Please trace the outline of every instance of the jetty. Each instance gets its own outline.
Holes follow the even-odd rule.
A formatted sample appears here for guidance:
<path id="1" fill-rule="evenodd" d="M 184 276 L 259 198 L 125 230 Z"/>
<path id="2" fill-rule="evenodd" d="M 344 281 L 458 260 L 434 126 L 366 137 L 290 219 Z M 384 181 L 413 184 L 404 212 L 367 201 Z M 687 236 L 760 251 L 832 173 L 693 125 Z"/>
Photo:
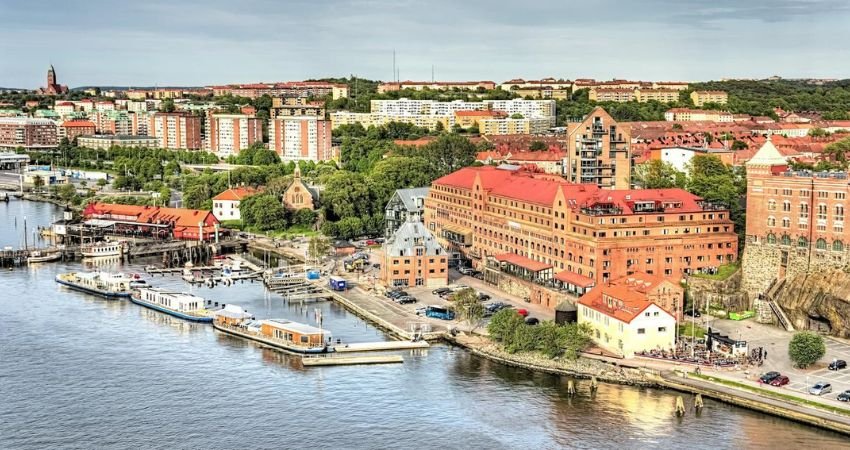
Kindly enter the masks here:
<path id="1" fill-rule="evenodd" d="M 404 363 L 404 358 L 400 355 L 375 355 L 371 356 L 306 356 L 301 359 L 304 366 L 327 366 L 350 365 L 366 365 L 377 364 Z"/>

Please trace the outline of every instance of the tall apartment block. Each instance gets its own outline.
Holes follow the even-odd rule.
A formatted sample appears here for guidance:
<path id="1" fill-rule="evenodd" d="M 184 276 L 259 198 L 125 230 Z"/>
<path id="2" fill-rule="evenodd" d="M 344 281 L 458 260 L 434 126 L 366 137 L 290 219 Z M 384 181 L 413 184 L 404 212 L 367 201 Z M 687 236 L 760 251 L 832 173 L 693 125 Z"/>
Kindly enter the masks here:
<path id="1" fill-rule="evenodd" d="M 301 160 L 322 161 L 334 159 L 334 154 L 331 143 L 331 123 L 321 117 L 299 116 L 273 118 L 269 125 L 269 148 L 274 151 L 285 161 L 297 161 Z"/>
<path id="2" fill-rule="evenodd" d="M 567 179 L 574 183 L 590 183 L 605 189 L 628 189 L 631 184 L 631 177 L 630 132 L 627 127 L 621 127 L 602 107 L 596 107 L 583 120 L 567 123 Z"/>
<path id="3" fill-rule="evenodd" d="M 177 112 L 165 113 L 167 112 L 159 112 L 150 116 L 150 123 L 148 127 L 148 133 L 153 136 L 159 138 L 159 148 L 174 149 L 198 150 L 202 148 L 201 133 L 201 117 L 191 115 L 187 113 Z"/>
<path id="4" fill-rule="evenodd" d="M 248 148 L 256 142 L 262 142 L 262 120 L 250 115 L 242 114 L 210 114 L 208 117 L 206 134 L 207 150 L 224 157 L 238 154 L 242 150 Z"/>

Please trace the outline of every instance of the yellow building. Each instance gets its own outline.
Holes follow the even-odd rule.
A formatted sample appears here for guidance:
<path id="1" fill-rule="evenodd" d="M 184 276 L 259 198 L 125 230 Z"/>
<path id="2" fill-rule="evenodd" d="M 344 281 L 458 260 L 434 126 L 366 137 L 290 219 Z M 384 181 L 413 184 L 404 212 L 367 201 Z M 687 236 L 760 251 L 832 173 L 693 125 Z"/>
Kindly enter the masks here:
<path id="1" fill-rule="evenodd" d="M 549 99 L 564 100 L 569 98 L 571 94 L 571 88 L 555 88 L 548 86 L 544 86 L 542 87 L 526 87 L 513 89 L 510 91 L 522 98 L 543 99 Z"/>
<path id="2" fill-rule="evenodd" d="M 504 135 L 527 134 L 542 134 L 547 132 L 550 127 L 550 121 L 547 119 L 541 119 L 537 118 L 525 119 L 502 118 L 500 119 L 486 119 L 478 121 L 479 127 L 479 131 L 481 135 Z"/>
<path id="3" fill-rule="evenodd" d="M 657 101 L 666 103 L 679 101 L 679 90 L 663 88 L 600 88 L 594 87 L 589 90 L 589 100 L 601 102 L 603 101 L 616 102 L 626 102 L 635 101 L 640 102 Z"/>
<path id="4" fill-rule="evenodd" d="M 724 91 L 693 91 L 690 96 L 695 106 L 700 107 L 707 103 L 726 104 L 728 103 L 728 94 Z"/>
<path id="5" fill-rule="evenodd" d="M 671 89 L 637 89 L 635 92 L 635 97 L 638 102 L 656 101 L 665 103 L 676 102 L 679 100 L 679 90 Z"/>
<path id="6" fill-rule="evenodd" d="M 647 300 L 646 294 L 637 291 L 632 286 L 624 285 L 613 286 L 602 285 L 596 287 L 580 298 L 576 305 L 578 310 L 578 322 L 590 326 L 594 342 L 606 350 L 627 358 L 632 358 L 637 352 L 656 350 L 670 351 L 675 347 L 677 323 L 675 317 L 655 303 Z"/>

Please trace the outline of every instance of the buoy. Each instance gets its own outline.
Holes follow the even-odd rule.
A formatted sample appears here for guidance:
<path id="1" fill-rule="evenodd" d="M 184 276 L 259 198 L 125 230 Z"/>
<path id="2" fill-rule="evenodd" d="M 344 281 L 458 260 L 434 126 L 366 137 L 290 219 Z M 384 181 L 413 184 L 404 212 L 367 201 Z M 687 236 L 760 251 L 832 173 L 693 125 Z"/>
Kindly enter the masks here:
<path id="1" fill-rule="evenodd" d="M 576 393 L 575 383 L 574 380 L 570 379 L 569 381 L 568 379 L 568 385 L 567 390 L 569 395 L 575 395 Z"/>
<path id="2" fill-rule="evenodd" d="M 592 391 L 596 391 L 598 388 L 598 381 L 595 375 L 591 379 L 591 389 Z"/>
<path id="3" fill-rule="evenodd" d="M 685 415 L 685 410 L 684 401 L 682 396 L 677 396 L 675 410 L 676 408 L 676 416 L 681 417 Z"/>
<path id="4" fill-rule="evenodd" d="M 697 393 L 695 396 L 694 402 L 694 406 L 697 411 L 698 411 L 704 407 L 703 400 L 701 394 Z"/>

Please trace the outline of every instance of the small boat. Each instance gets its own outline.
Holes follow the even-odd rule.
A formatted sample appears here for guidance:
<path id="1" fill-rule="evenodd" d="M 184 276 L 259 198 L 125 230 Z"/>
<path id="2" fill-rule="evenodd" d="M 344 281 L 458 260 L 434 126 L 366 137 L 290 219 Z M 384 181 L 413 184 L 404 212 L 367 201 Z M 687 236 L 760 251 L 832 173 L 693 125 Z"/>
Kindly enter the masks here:
<path id="1" fill-rule="evenodd" d="M 332 338 L 330 332 L 313 326 L 283 319 L 273 319 L 255 320 L 253 316 L 237 305 L 228 304 L 223 309 L 213 312 L 213 327 L 218 330 L 230 334 L 252 340 L 287 351 L 304 354 L 312 354 L 333 352 L 333 348 L 328 345 Z"/>
<path id="2" fill-rule="evenodd" d="M 9 202 L 10 200 L 8 193 L 4 192 L 0 192 L 0 201 Z"/>
<path id="3" fill-rule="evenodd" d="M 45 262 L 50 262 L 59 260 L 62 256 L 62 251 L 45 251 L 37 250 L 29 253 L 29 255 L 27 258 L 27 263 L 29 264 Z"/>
<path id="4" fill-rule="evenodd" d="M 77 290 L 102 296 L 112 298 L 123 298 L 130 297 L 132 290 L 131 283 L 133 280 L 124 274 L 120 273 L 94 272 L 69 272 L 71 273 L 60 274 L 56 276 L 55 281 L 61 284 Z"/>
<path id="5" fill-rule="evenodd" d="M 151 286 L 147 282 L 147 281 L 142 278 L 141 274 L 135 273 L 130 275 L 130 289 L 137 289 Z"/>
<path id="6" fill-rule="evenodd" d="M 111 242 L 102 242 L 91 244 L 85 244 L 80 247 L 81 253 L 83 257 L 96 257 L 117 256 L 121 256 L 124 251 L 124 243 L 120 241 L 113 241 Z"/>
<path id="7" fill-rule="evenodd" d="M 206 300 L 201 297 L 186 293 L 182 293 L 170 291 L 161 288 L 145 287 L 135 291 L 130 298 L 130 301 L 139 305 L 155 310 L 186 320 L 196 322 L 212 322 L 213 318 L 210 312 L 205 307 Z"/>

